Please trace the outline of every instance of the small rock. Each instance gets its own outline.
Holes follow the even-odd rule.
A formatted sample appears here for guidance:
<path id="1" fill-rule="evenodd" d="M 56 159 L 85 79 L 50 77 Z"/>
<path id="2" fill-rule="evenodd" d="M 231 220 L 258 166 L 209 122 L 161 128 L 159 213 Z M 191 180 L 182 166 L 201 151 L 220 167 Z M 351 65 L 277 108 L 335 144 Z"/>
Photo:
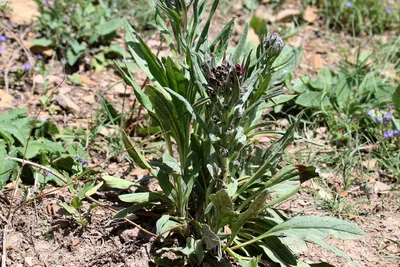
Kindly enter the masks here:
<path id="1" fill-rule="evenodd" d="M 122 232 L 119 237 L 120 237 L 121 242 L 124 243 L 135 240 L 139 237 L 140 233 L 140 230 L 138 228 L 134 228 L 132 229 L 128 229 Z"/>
<path id="2" fill-rule="evenodd" d="M 73 112 L 78 113 L 80 112 L 80 109 L 78 105 L 72 100 L 67 96 L 63 94 L 58 94 L 55 99 L 56 102 L 64 109 L 71 109 Z"/>
<path id="3" fill-rule="evenodd" d="M 25 257 L 25 259 L 24 260 L 26 265 L 29 266 L 33 266 L 33 258 L 31 257 Z"/>

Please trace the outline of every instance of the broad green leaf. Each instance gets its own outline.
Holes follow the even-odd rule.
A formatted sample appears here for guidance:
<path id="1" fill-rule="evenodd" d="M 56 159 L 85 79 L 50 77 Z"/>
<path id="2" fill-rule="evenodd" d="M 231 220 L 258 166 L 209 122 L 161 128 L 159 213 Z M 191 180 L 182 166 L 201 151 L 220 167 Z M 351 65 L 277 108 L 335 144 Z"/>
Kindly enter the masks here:
<path id="1" fill-rule="evenodd" d="M 131 181 L 125 180 L 126 179 L 117 178 L 113 176 L 107 175 L 106 175 L 101 178 L 105 181 L 104 185 L 111 188 L 122 189 L 127 189 L 132 186 L 137 186 L 138 184 Z"/>
<path id="2" fill-rule="evenodd" d="M 217 231 L 224 226 L 229 224 L 237 219 L 238 215 L 234 213 L 233 208 L 233 204 L 231 199 L 228 194 L 225 190 L 222 190 L 210 195 L 210 200 L 213 204 L 216 226 L 215 228 Z"/>
<path id="3" fill-rule="evenodd" d="M 0 163 L 1 161 L 0 168 L 0 190 L 4 184 L 6 184 L 10 177 L 12 172 L 17 165 L 18 164 L 13 161 L 4 159 L 7 157 L 7 153 L 6 148 L 7 148 L 6 141 L 1 139 L 0 140 Z"/>
<path id="4" fill-rule="evenodd" d="M 268 236 L 273 235 L 278 236 L 282 235 L 287 236 L 291 236 L 304 239 L 311 237 L 322 239 L 326 238 L 331 235 L 337 238 L 346 239 L 360 238 L 365 233 L 354 224 L 346 221 L 330 217 L 312 216 L 298 216 L 276 226 L 269 230 L 266 234 Z"/>
<path id="5" fill-rule="evenodd" d="M 267 21 L 256 16 L 252 16 L 251 20 L 250 21 L 250 26 L 254 31 L 259 38 L 267 34 L 268 31 L 266 25 L 267 25 Z"/>
<path id="6" fill-rule="evenodd" d="M 306 92 L 300 95 L 296 98 L 296 104 L 305 107 L 313 107 L 318 108 L 331 106 L 330 105 L 329 97 L 322 92 L 311 91 Z"/>
<path id="7" fill-rule="evenodd" d="M 124 20 L 121 18 L 116 18 L 100 24 L 96 26 L 95 30 L 97 34 L 98 34 L 101 36 L 107 35 L 111 33 L 115 32 L 121 27 L 122 27 Z"/>
<path id="8" fill-rule="evenodd" d="M 58 203 L 58 205 L 66 210 L 70 215 L 74 215 L 77 211 L 77 210 L 66 203 L 64 202 L 60 202 L 62 203 Z"/>
<path id="9" fill-rule="evenodd" d="M 53 41 L 49 39 L 43 38 L 39 38 L 41 39 L 35 39 L 30 42 L 31 50 L 32 48 L 33 47 L 50 47 L 54 45 Z"/>
<path id="10" fill-rule="evenodd" d="M 118 196 L 121 201 L 129 203 L 143 203 L 150 202 L 154 200 L 158 200 L 163 199 L 163 196 L 157 193 L 149 192 L 139 192 L 141 193 L 137 193 L 123 194 Z"/>
<path id="11" fill-rule="evenodd" d="M 181 169 L 178 163 L 175 158 L 166 153 L 162 156 L 163 162 L 168 168 L 169 166 L 170 171 L 166 173 L 172 173 L 174 172 L 178 174 L 181 174 Z"/>
<path id="12" fill-rule="evenodd" d="M 317 89 L 323 91 L 330 91 L 330 87 L 331 89 L 333 84 L 333 79 L 331 71 L 327 67 L 323 67 L 318 73 L 318 76 L 316 80 L 311 80 L 310 82 L 310 86 L 311 86 L 315 89 Z"/>
<path id="13" fill-rule="evenodd" d="M 300 62 L 302 50 L 302 46 L 295 48 L 288 45 L 285 46 L 281 53 L 278 57 L 273 64 L 274 72 L 271 79 L 271 85 L 281 84 L 285 80 L 286 76 L 292 73 L 296 68 Z"/>
<path id="14" fill-rule="evenodd" d="M 210 226 L 206 224 L 202 224 L 201 232 L 202 234 L 202 240 L 207 250 L 210 250 L 218 246 L 219 245 L 221 241 L 217 235 L 211 230 Z"/>
<path id="15" fill-rule="evenodd" d="M 27 148 L 25 156 L 26 159 L 31 159 L 35 157 L 44 149 L 43 144 L 37 141 L 30 141 Z M 17 148 L 21 155 L 24 155 L 25 151 L 25 148 L 21 147 L 19 147 Z"/>

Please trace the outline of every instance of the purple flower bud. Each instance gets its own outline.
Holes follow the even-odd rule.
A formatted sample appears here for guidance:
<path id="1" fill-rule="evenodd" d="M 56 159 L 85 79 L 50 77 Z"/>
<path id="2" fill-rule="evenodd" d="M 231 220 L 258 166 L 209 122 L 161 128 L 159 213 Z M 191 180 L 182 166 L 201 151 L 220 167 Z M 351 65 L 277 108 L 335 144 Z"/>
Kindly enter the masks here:
<path id="1" fill-rule="evenodd" d="M 44 57 L 40 54 L 37 54 L 37 58 L 40 60 Z"/>
<path id="2" fill-rule="evenodd" d="M 382 122 L 383 120 L 381 116 L 377 116 L 376 118 L 375 116 L 375 120 L 378 122 Z"/>
<path id="3" fill-rule="evenodd" d="M 390 120 L 392 119 L 392 114 L 389 112 L 387 112 L 384 117 L 385 119 L 389 121 Z"/>
<path id="4" fill-rule="evenodd" d="M 51 173 L 49 171 L 45 170 L 45 174 L 48 179 L 51 175 Z"/>
<path id="5" fill-rule="evenodd" d="M 1 46 L 0 49 L 0 54 L 4 52 L 4 50 Z"/>
<path id="6" fill-rule="evenodd" d="M 2 42 L 6 42 L 7 41 L 7 37 L 5 35 L 1 35 L 0 38 L 1 43 Z"/>
<path id="7" fill-rule="evenodd" d="M 398 135 L 400 132 L 400 130 L 396 129 L 395 131 L 394 129 L 394 135 Z"/>
<path id="8" fill-rule="evenodd" d="M 44 3 L 48 5 L 50 1 L 48 0 L 43 1 L 46 2 Z"/>
<path id="9" fill-rule="evenodd" d="M 371 117 L 375 116 L 374 115 L 374 112 L 371 110 L 367 110 L 367 115 Z"/>
<path id="10" fill-rule="evenodd" d="M 352 5 L 353 5 L 351 1 L 347 1 L 346 4 L 347 7 L 352 7 Z"/>
<path id="11" fill-rule="evenodd" d="M 391 14 L 392 12 L 391 8 L 387 8 L 386 11 L 386 13 Z"/>
<path id="12" fill-rule="evenodd" d="M 394 107 L 393 105 L 389 104 L 388 107 L 391 111 Z"/>
<path id="13" fill-rule="evenodd" d="M 23 70 L 26 71 L 28 71 L 32 68 L 30 64 L 29 63 L 25 63 L 23 66 Z"/>
<path id="14" fill-rule="evenodd" d="M 274 33 L 269 36 L 265 37 L 263 44 L 265 49 L 266 50 L 271 49 L 271 54 L 278 56 L 283 49 L 285 45 L 285 43 L 281 37 L 276 33 Z"/>

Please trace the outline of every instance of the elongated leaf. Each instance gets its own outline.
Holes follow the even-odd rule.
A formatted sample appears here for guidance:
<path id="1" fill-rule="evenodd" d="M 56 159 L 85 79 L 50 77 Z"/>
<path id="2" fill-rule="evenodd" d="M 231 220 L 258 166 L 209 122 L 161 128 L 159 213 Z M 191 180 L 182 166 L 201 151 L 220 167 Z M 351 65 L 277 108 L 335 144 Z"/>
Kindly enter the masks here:
<path id="1" fill-rule="evenodd" d="M 198 41 L 196 47 L 195 51 L 198 51 L 202 44 L 207 40 L 209 29 L 211 22 L 219 3 L 219 0 L 215 0 L 209 14 L 209 16 L 205 24 L 201 33 Z"/>
<path id="2" fill-rule="evenodd" d="M 126 20 L 124 24 L 125 30 L 125 36 L 128 47 L 130 52 L 132 56 L 135 60 L 138 65 L 149 78 L 153 82 L 162 86 L 167 86 L 168 82 L 165 74 L 164 69 L 161 63 L 151 50 L 145 43 L 137 34 L 135 30 L 131 27 Z"/>
<path id="3" fill-rule="evenodd" d="M 213 42 L 210 47 L 210 50 L 215 53 L 214 54 L 214 58 L 217 64 L 221 64 L 220 63 L 225 55 L 225 52 L 228 46 L 228 43 L 230 38 L 232 34 L 234 23 L 235 18 L 233 18 L 221 31 L 217 36 Z M 218 43 L 218 45 L 214 51 L 214 48 Z"/>
<path id="4" fill-rule="evenodd" d="M 392 97 L 393 104 L 396 110 L 400 113 L 400 85 L 399 85 L 396 90 Z"/>
<path id="5" fill-rule="evenodd" d="M 102 186 L 104 182 L 101 182 L 99 183 L 95 186 L 87 191 L 85 194 L 85 196 L 90 196 L 98 192 L 96 191 Z"/>
<path id="6" fill-rule="evenodd" d="M 105 181 L 104 185 L 111 188 L 122 189 L 127 189 L 132 186 L 137 186 L 140 184 L 134 182 L 119 178 L 113 177 L 115 176 L 106 175 L 101 178 Z"/>
<path id="7" fill-rule="evenodd" d="M 124 22 L 122 18 L 116 18 L 100 24 L 95 28 L 97 35 L 98 33 L 101 37 L 102 36 L 112 33 L 116 31 L 120 28 L 122 27 L 123 23 Z"/>
<path id="8" fill-rule="evenodd" d="M 276 226 L 269 230 L 266 234 L 271 235 L 280 236 L 278 235 L 292 236 L 300 238 L 306 238 L 312 236 L 320 239 L 324 239 L 330 235 L 332 235 L 337 238 L 348 239 L 358 238 L 364 235 L 364 232 L 360 229 L 354 224 L 346 221 L 330 217 L 310 216 L 298 216 Z"/>
<path id="9" fill-rule="evenodd" d="M 282 243 L 280 239 L 277 237 L 270 237 L 263 239 L 259 244 L 259 245 L 271 260 L 284 266 L 287 265 L 296 265 L 296 259 L 293 254 L 287 247 L 286 245 Z"/>
<path id="10" fill-rule="evenodd" d="M 247 24 L 246 23 L 244 30 L 237 46 L 236 47 L 231 60 L 232 60 L 233 64 L 237 63 L 237 62 L 240 58 L 244 51 L 244 47 L 246 43 L 248 32 L 249 25 Z"/>
<path id="11" fill-rule="evenodd" d="M 151 167 L 144 157 L 139 151 L 131 142 L 130 138 L 127 136 L 125 132 L 121 131 L 123 142 L 125 147 L 128 151 L 129 156 L 130 156 L 135 163 L 136 164 L 141 168 L 147 170 L 154 175 L 156 173 L 155 172 Z"/>
<path id="12" fill-rule="evenodd" d="M 139 193 L 123 194 L 119 196 L 119 199 L 124 202 L 131 203 L 143 203 L 150 202 L 154 200 L 158 200 L 163 199 L 163 196 L 157 193 L 149 192 L 141 192 Z"/>
<path id="13" fill-rule="evenodd" d="M 162 233 L 164 238 L 170 233 L 167 230 L 177 225 L 178 225 L 178 223 L 174 221 L 170 220 L 170 216 L 166 215 L 162 215 L 160 219 L 157 220 L 156 227 L 156 232 L 158 235 Z"/>

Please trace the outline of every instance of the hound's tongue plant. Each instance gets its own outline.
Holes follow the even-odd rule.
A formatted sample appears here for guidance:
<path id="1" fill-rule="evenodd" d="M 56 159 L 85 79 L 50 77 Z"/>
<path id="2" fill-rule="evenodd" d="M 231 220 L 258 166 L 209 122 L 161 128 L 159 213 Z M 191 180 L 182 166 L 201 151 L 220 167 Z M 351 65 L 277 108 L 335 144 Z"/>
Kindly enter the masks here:
<path id="1" fill-rule="evenodd" d="M 165 211 L 157 222 L 157 232 L 160 242 L 171 238 L 179 240 L 179 246 L 164 245 L 157 251 L 154 261 L 161 264 L 172 261 L 171 266 L 186 264 L 206 266 L 230 266 L 235 260 L 243 266 L 254 266 L 275 262 L 285 266 L 299 264 L 292 251 L 297 251 L 290 244 L 305 245 L 305 241 L 311 241 L 330 249 L 352 261 L 343 252 L 323 242 L 329 234 L 339 238 L 357 238 L 364 233 L 351 223 L 333 218 L 309 216 L 288 219 L 274 208 L 298 191 L 300 184 L 318 175 L 314 167 L 297 164 L 284 166 L 280 164 L 285 147 L 293 140 L 295 125 L 291 126 L 284 135 L 272 142 L 268 149 L 259 148 L 254 141 L 259 134 L 272 133 L 279 137 L 278 133 L 265 128 L 269 123 L 261 120 L 263 110 L 290 98 L 280 88 L 277 72 L 287 71 L 276 63 L 286 43 L 276 34 L 266 36 L 256 50 L 244 54 L 248 27 L 246 26 L 237 46 L 228 57 L 226 52 L 234 24 L 232 19 L 210 43 L 208 33 L 209 27 L 219 1 L 214 1 L 211 9 L 206 8 L 209 1 L 176 1 L 159 1 L 155 4 L 158 29 L 170 47 L 173 57 L 158 58 L 130 26 L 125 22 L 126 41 L 133 58 L 152 82 L 145 90 L 141 89 L 130 74 L 129 66 L 117 65 L 126 83 L 133 87 L 137 99 L 162 131 L 167 151 L 159 161 L 146 162 L 140 151 L 132 145 L 129 137 L 122 133 L 123 141 L 135 163 L 141 168 L 148 170 L 158 181 L 162 191 L 151 192 L 139 187 L 135 193 L 120 195 L 121 200 L 132 203 L 132 207 L 119 214 L 144 208 Z M 163 257 L 165 251 L 175 252 L 178 257 L 174 260 Z M 162 18 L 162 12 L 169 20 L 170 32 Z M 119 187 L 127 182 L 113 180 L 113 186 Z M 207 18 L 206 10 L 211 10 Z"/>

